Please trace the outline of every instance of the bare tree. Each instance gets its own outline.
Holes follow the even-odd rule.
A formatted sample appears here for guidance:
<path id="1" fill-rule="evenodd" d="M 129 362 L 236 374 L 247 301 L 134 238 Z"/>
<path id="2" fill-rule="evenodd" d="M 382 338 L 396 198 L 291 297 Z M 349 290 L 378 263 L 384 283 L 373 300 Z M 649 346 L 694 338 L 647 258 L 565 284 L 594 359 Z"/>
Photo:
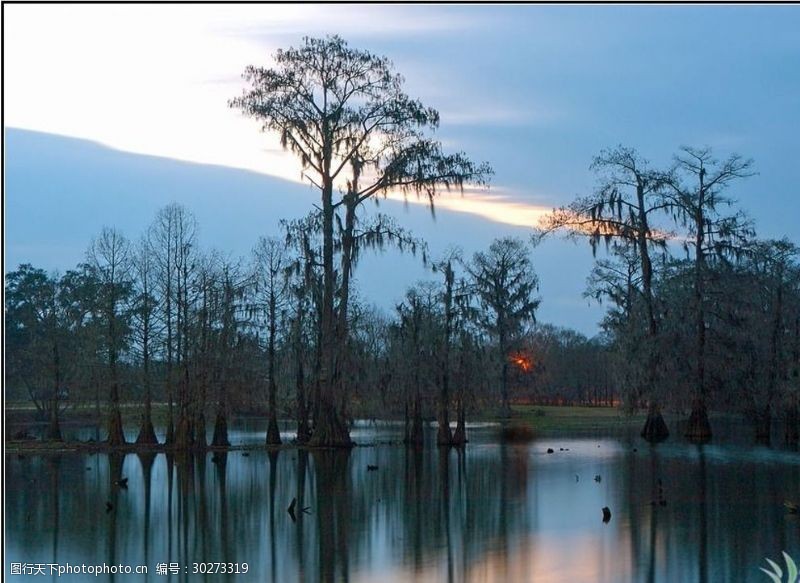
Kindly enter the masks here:
<path id="1" fill-rule="evenodd" d="M 675 160 L 675 165 L 667 183 L 667 198 L 678 216 L 688 228 L 689 236 L 685 241 L 686 248 L 694 250 L 694 267 L 695 355 L 695 368 L 694 397 L 686 437 L 698 441 L 705 441 L 711 438 L 711 429 L 707 412 L 708 388 L 706 382 L 706 326 L 705 290 L 709 261 L 722 257 L 738 256 L 747 240 L 754 234 L 749 221 L 741 212 L 726 217 L 721 214 L 722 208 L 733 205 L 734 201 L 722 193 L 735 181 L 752 175 L 752 161 L 735 154 L 722 162 L 714 159 L 710 148 L 697 148 L 684 147 Z"/>
<path id="2" fill-rule="evenodd" d="M 109 399 L 108 445 L 116 446 L 126 444 L 121 417 L 118 363 L 120 354 L 125 347 L 130 335 L 129 304 L 132 293 L 132 258 L 130 242 L 117 230 L 105 227 L 91 243 L 87 252 L 87 262 L 99 284 L 99 303 L 101 316 L 105 324 L 104 347 L 107 359 L 110 386 Z"/>
<path id="3" fill-rule="evenodd" d="M 257 308 L 267 327 L 268 398 L 269 419 L 266 439 L 267 445 L 279 445 L 281 441 L 277 418 L 276 346 L 279 325 L 289 299 L 289 281 L 288 277 L 289 259 L 285 251 L 285 244 L 277 238 L 261 237 L 253 250 L 254 260 L 254 277 Z"/>
<path id="4" fill-rule="evenodd" d="M 173 203 L 159 210 L 149 233 L 153 251 L 153 258 L 157 275 L 156 286 L 161 311 L 160 315 L 165 332 L 164 340 L 165 364 L 165 382 L 168 399 L 167 444 L 187 447 L 191 427 L 188 418 L 189 398 L 188 325 L 190 274 L 194 274 L 193 254 L 195 250 L 197 225 L 193 215 L 184 207 Z M 176 378 L 178 370 L 182 372 L 177 395 L 180 415 L 184 420 L 180 444 L 177 443 L 174 406 L 176 398 Z"/>
<path id="5" fill-rule="evenodd" d="M 158 307 L 154 291 L 154 263 L 152 247 L 148 238 L 144 236 L 139 241 L 133 252 L 133 267 L 135 276 L 134 303 L 133 313 L 135 328 L 135 334 L 139 347 L 142 366 L 141 375 L 144 387 L 144 412 L 140 429 L 135 443 L 149 445 L 156 444 L 157 440 L 152 421 L 152 377 L 151 364 L 154 352 L 154 340 L 156 336 L 155 323 L 155 317 Z"/>

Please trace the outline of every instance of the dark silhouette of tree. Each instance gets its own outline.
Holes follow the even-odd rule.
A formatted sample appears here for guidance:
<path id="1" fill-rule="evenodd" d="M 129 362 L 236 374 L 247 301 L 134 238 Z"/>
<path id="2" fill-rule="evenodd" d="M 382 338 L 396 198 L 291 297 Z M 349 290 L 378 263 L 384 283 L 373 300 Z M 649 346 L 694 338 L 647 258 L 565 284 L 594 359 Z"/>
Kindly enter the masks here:
<path id="1" fill-rule="evenodd" d="M 529 250 L 521 240 L 509 237 L 495 240 L 490 246 L 488 252 L 476 252 L 468 268 L 480 310 L 476 313 L 485 330 L 496 340 L 501 376 L 501 416 L 508 417 L 511 413 L 508 392 L 508 374 L 510 350 L 526 324 L 534 321 L 536 309 L 541 301 L 533 296 L 538 289 L 538 279 L 534 271 L 529 255 Z"/>
<path id="2" fill-rule="evenodd" d="M 65 301 L 64 279 L 24 263 L 17 270 L 7 274 L 5 282 L 5 342 L 6 382 L 20 383 L 26 386 L 29 395 L 41 416 L 49 421 L 46 439 L 61 441 L 60 414 L 63 405 L 62 400 L 70 353 L 70 346 L 75 339 L 70 330 L 68 306 Z"/>
<path id="3" fill-rule="evenodd" d="M 334 264 L 336 223 L 340 210 L 345 212 L 343 233 L 347 233 L 355 221 L 357 208 L 368 198 L 395 190 L 426 195 L 431 202 L 440 188 L 462 187 L 465 182 L 484 183 L 490 171 L 487 165 L 476 165 L 462 154 L 444 154 L 440 143 L 429 136 L 439 123 L 438 113 L 406 95 L 402 89 L 403 78 L 394 73 L 388 59 L 349 47 L 341 38 L 335 36 L 324 39 L 305 38 L 302 47 L 276 51 L 276 68 L 247 67 L 244 76 L 250 86 L 241 97 L 231 100 L 230 104 L 262 122 L 262 130 L 279 133 L 283 146 L 299 157 L 303 167 L 303 177 L 319 190 L 321 195 L 322 273 L 320 397 L 311 444 L 319 446 L 350 446 L 351 442 L 342 412 L 345 405 L 339 376 L 338 347 L 347 342 L 338 334 L 347 334 L 338 324 L 337 310 L 346 314 L 349 280 L 337 281 Z M 344 277 L 349 271 L 347 255 L 349 242 L 345 236 L 342 242 L 345 267 L 340 275 Z"/>
<path id="4" fill-rule="evenodd" d="M 684 147 L 675 160 L 675 166 L 667 183 L 667 197 L 679 220 L 688 228 L 689 236 L 685 241 L 685 246 L 694 250 L 694 304 L 696 333 L 694 397 L 686 437 L 696 441 L 705 441 L 711 438 L 711 429 L 707 412 L 708 388 L 706 382 L 706 299 L 705 289 L 709 271 L 708 264 L 719 258 L 738 257 L 747 241 L 754 234 L 749 222 L 741 212 L 727 216 L 720 214 L 723 208 L 735 202 L 722 192 L 735 181 L 752 175 L 752 161 L 735 154 L 722 162 L 714 159 L 710 148 L 697 148 Z"/>
<path id="5" fill-rule="evenodd" d="M 651 441 L 659 441 L 668 437 L 669 431 L 662 417 L 660 400 L 657 392 L 658 350 L 656 344 L 659 328 L 658 318 L 653 291 L 653 253 L 664 254 L 670 233 L 655 227 L 655 215 L 669 213 L 674 205 L 672 200 L 664 196 L 665 185 L 668 179 L 666 173 L 650 168 L 648 163 L 633 149 L 619 146 L 615 149 L 602 151 L 594 160 L 590 168 L 599 175 L 599 184 L 594 193 L 587 197 L 580 198 L 568 206 L 557 209 L 544 221 L 543 231 L 547 232 L 564 228 L 574 237 L 587 236 L 595 254 L 599 242 L 625 247 L 637 258 L 639 273 L 639 285 L 629 290 L 639 292 L 644 303 L 647 331 L 644 350 L 645 354 L 641 361 L 646 371 L 636 392 L 637 398 L 645 394 L 649 401 L 647 419 L 641 435 Z M 634 298 L 628 296 L 625 300 L 629 305 Z"/>
<path id="6" fill-rule="evenodd" d="M 87 263 L 98 284 L 98 298 L 99 313 L 103 323 L 103 349 L 108 367 L 109 395 L 108 444 L 114 446 L 125 444 L 120 405 L 120 382 L 118 366 L 120 355 L 127 347 L 130 340 L 131 310 L 131 301 L 133 294 L 132 252 L 130 243 L 119 231 L 105 227 L 91 243 L 87 252 Z"/>
<path id="7" fill-rule="evenodd" d="M 159 210 L 149 233 L 157 277 L 156 282 L 157 297 L 161 308 L 160 317 L 164 328 L 165 380 L 168 403 L 168 416 L 166 440 L 167 445 L 185 448 L 191 445 L 192 430 L 189 415 L 189 386 L 190 382 L 189 365 L 189 319 L 190 289 L 195 270 L 196 238 L 197 225 L 193 215 L 184 207 L 173 203 Z M 176 396 L 179 409 L 178 428 L 176 425 L 174 407 Z"/>
<path id="8" fill-rule="evenodd" d="M 143 237 L 133 252 L 133 260 L 135 276 L 133 306 L 134 333 L 139 346 L 142 370 L 141 375 L 144 388 L 144 413 L 136 444 L 148 445 L 157 444 L 157 439 L 152 422 L 152 376 L 151 365 L 154 349 L 156 312 L 158 307 L 154 292 L 154 264 L 150 242 L 147 238 Z"/>
<path id="9" fill-rule="evenodd" d="M 276 344 L 279 326 L 282 322 L 289 298 L 289 281 L 287 275 L 289 262 L 284 243 L 276 238 L 261 237 L 253 251 L 254 261 L 254 281 L 257 312 L 266 324 L 267 336 L 268 415 L 269 419 L 266 440 L 267 445 L 279 445 L 281 441 L 277 418 Z"/>

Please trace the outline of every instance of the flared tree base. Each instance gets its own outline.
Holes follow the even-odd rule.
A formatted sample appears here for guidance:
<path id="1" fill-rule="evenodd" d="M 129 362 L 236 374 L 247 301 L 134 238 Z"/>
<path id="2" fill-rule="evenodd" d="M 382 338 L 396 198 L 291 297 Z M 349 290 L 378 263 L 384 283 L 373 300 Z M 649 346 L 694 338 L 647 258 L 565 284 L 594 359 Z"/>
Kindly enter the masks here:
<path id="1" fill-rule="evenodd" d="M 214 430 L 212 441 L 212 447 L 226 447 L 230 446 L 230 442 L 228 436 L 227 420 L 224 414 L 220 412 L 218 412 L 215 419 Z"/>
<path id="2" fill-rule="evenodd" d="M 206 422 L 204 413 L 200 413 L 195 418 L 192 427 L 192 446 L 195 450 L 204 451 L 207 447 Z"/>
<path id="3" fill-rule="evenodd" d="M 145 417 L 142 421 L 139 433 L 136 440 L 136 445 L 157 445 L 158 443 L 157 437 L 155 433 L 152 421 L 149 417 Z"/>
<path id="4" fill-rule="evenodd" d="M 352 448 L 354 444 L 350 437 L 347 425 L 334 407 L 328 404 L 321 404 L 319 412 L 319 416 L 312 435 L 308 443 L 309 447 L 330 448 Z"/>
<path id="5" fill-rule="evenodd" d="M 453 436 L 448 422 L 444 422 L 440 422 L 437 432 L 437 446 L 453 446 Z"/>
<path id="6" fill-rule="evenodd" d="M 174 446 L 175 449 L 181 451 L 188 451 L 193 445 L 191 421 L 187 415 L 182 414 L 179 418 L 177 425 L 175 429 Z"/>
<path id="7" fill-rule="evenodd" d="M 772 418 L 769 409 L 759 412 L 754 415 L 755 426 L 754 429 L 754 438 L 757 443 L 769 445 L 771 441 Z"/>
<path id="8" fill-rule="evenodd" d="M 170 414 L 167 425 L 165 436 L 165 445 L 169 447 L 173 446 L 175 441 L 175 427 L 173 419 Z"/>
<path id="9" fill-rule="evenodd" d="M 458 419 L 456 428 L 453 434 L 451 442 L 454 447 L 464 447 L 468 441 L 466 432 L 465 421 L 465 414 L 462 408 L 458 413 Z"/>
<path id="10" fill-rule="evenodd" d="M 640 436 L 650 443 L 657 443 L 666 440 L 669 436 L 669 431 L 659 407 L 652 407 L 648 410 L 648 414 Z"/>
<path id="11" fill-rule="evenodd" d="M 787 410 L 785 416 L 784 440 L 787 445 L 791 445 L 796 447 L 800 438 L 800 433 L 798 430 L 798 409 L 796 405 L 790 405 Z"/>
<path id="12" fill-rule="evenodd" d="M 704 443 L 710 441 L 712 436 L 711 428 L 705 404 L 702 400 L 696 399 L 693 403 L 685 434 L 685 438 L 690 441 L 696 443 Z"/>
<path id="13" fill-rule="evenodd" d="M 266 439 L 266 445 L 270 446 L 274 446 L 281 445 L 282 442 L 278 425 L 277 420 L 274 414 L 271 414 L 269 419 L 267 432 Z"/>
<path id="14" fill-rule="evenodd" d="M 54 417 L 50 421 L 46 435 L 46 440 L 59 442 L 63 441 L 59 423 L 58 418 Z"/>
<path id="15" fill-rule="evenodd" d="M 405 440 L 405 444 L 410 447 L 421 448 L 424 446 L 424 436 L 422 419 L 420 414 L 415 414 L 412 418 L 410 427 L 407 438 Z"/>
<path id="16" fill-rule="evenodd" d="M 307 420 L 303 419 L 298 422 L 296 437 L 297 444 L 304 445 L 308 443 L 311 437 L 311 433 L 309 425 Z"/>
<path id="17" fill-rule="evenodd" d="M 108 425 L 108 435 L 107 442 L 109 446 L 121 446 L 126 444 L 121 418 L 121 414 L 119 410 L 114 410 L 110 413 Z"/>

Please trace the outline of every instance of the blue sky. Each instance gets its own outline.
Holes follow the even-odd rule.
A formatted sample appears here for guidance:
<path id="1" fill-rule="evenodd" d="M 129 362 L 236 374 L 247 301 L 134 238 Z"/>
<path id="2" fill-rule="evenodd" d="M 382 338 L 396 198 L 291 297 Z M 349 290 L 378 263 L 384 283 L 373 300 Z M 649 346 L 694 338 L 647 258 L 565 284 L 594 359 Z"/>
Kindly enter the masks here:
<path id="1" fill-rule="evenodd" d="M 736 186 L 733 193 L 756 220 L 761 236 L 799 238 L 800 131 L 800 6 L 301 6 L 7 5 L 4 15 L 5 126 L 84 138 L 128 152 L 241 168 L 297 181 L 300 172 L 282 153 L 274 137 L 260 135 L 255 123 L 226 108 L 226 99 L 241 92 L 240 73 L 247 64 L 267 64 L 275 48 L 298 43 L 303 35 L 340 34 L 353 45 L 387 55 L 406 78 L 408 92 L 441 111 L 440 137 L 447 145 L 493 164 L 496 172 L 491 191 L 443 200 L 439 207 L 481 215 L 502 235 L 534 220 L 542 211 L 590 191 L 595 179 L 587 168 L 599 149 L 622 143 L 634 147 L 656 164 L 666 164 L 681 145 L 711 145 L 720 157 L 735 151 L 754 159 L 758 175 Z M 586 269 L 576 280 L 574 298 L 579 298 Z"/>

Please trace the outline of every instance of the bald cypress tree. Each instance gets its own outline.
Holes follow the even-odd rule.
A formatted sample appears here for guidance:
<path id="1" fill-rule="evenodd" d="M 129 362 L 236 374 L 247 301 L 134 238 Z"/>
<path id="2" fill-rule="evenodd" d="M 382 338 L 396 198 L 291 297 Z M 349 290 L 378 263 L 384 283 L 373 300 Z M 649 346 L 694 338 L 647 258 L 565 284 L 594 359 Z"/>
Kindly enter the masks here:
<path id="1" fill-rule="evenodd" d="M 356 219 L 358 208 L 369 198 L 393 191 L 401 191 L 426 196 L 432 202 L 440 188 L 461 188 L 466 183 L 484 183 L 491 170 L 486 164 L 475 164 L 462 153 L 446 154 L 432 135 L 439 123 L 439 113 L 403 92 L 403 80 L 387 58 L 352 48 L 341 38 L 334 36 L 323 39 L 305 38 L 301 46 L 277 51 L 273 68 L 249 66 L 243 74 L 248 86 L 240 97 L 231 100 L 229 104 L 261 122 L 262 130 L 277 133 L 284 147 L 299 158 L 303 168 L 302 177 L 320 192 L 322 247 L 321 358 L 319 374 L 319 400 L 311 444 L 318 446 L 352 446 L 344 414 L 347 398 L 342 386 L 340 346 L 346 345 L 347 329 L 340 325 L 340 314 L 346 314 L 349 281 L 342 282 L 337 276 L 334 255 L 350 242 L 343 238 Z"/>

